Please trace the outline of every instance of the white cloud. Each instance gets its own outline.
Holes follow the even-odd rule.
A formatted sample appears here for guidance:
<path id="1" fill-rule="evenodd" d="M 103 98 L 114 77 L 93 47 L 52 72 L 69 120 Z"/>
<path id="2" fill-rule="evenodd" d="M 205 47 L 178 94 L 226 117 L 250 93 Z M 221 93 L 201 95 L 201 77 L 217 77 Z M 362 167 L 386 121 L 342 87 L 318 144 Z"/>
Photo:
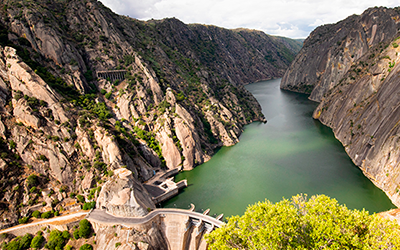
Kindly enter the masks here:
<path id="1" fill-rule="evenodd" d="M 294 38 L 305 38 L 316 27 L 322 24 L 337 22 L 353 14 L 360 14 L 369 7 L 380 6 L 394 7 L 400 5 L 400 0 L 280 0 L 276 1 L 252 0 L 181 0 L 100 0 L 107 6 L 117 13 L 129 16 L 143 20 L 147 20 L 152 18 L 159 19 L 169 17 L 175 17 L 186 23 L 195 23 L 210 24 L 227 28 L 238 28 L 240 27 L 261 30 L 269 34 L 275 35 L 288 36 Z"/>

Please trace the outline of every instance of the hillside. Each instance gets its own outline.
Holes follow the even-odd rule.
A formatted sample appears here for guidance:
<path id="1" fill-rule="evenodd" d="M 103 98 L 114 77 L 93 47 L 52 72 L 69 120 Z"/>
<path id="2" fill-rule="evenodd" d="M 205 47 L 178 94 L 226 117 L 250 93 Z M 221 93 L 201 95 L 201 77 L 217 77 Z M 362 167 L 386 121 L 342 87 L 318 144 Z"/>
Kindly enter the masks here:
<path id="1" fill-rule="evenodd" d="M 356 165 L 360 167 L 364 174 L 386 193 L 395 205 L 400 206 L 399 190 L 400 185 L 399 146 L 399 121 L 400 117 L 399 108 L 399 48 L 400 8 L 389 9 L 380 7 L 368 9 L 360 16 L 352 16 L 338 23 L 317 28 L 306 40 L 303 48 L 285 74 L 281 84 L 282 88 L 301 92 L 310 93 L 310 99 L 321 102 L 313 116 L 324 124 L 332 128 L 335 135 L 343 144 L 346 151 Z"/>
<path id="2" fill-rule="evenodd" d="M 175 19 L 140 21 L 113 13 L 98 1 L 88 0 L 60 1 L 56 0 L 22 1 L 6 0 L 0 3 L 0 138 L 1 142 L 0 177 L 0 216 L 2 229 L 17 224 L 19 220 L 30 217 L 34 210 L 62 213 L 96 200 L 97 196 L 108 197 L 109 192 L 132 190 L 123 206 L 116 207 L 116 213 L 132 211 L 132 216 L 141 216 L 155 206 L 142 183 L 150 179 L 155 173 L 178 168 L 188 170 L 210 159 L 216 148 L 236 144 L 244 125 L 254 121 L 265 121 L 258 103 L 242 85 L 259 80 L 281 77 L 300 47 L 289 39 L 273 37 L 254 30 L 232 30 L 195 24 L 187 25 Z M 112 186 L 114 171 L 127 168 L 132 174 L 129 181 Z"/>

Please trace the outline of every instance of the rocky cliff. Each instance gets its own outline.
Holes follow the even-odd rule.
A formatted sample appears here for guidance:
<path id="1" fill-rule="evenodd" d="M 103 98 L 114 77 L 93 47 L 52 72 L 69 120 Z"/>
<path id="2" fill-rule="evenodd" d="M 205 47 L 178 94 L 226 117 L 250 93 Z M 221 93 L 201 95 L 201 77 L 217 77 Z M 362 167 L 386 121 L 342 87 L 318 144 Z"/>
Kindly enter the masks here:
<path id="1" fill-rule="evenodd" d="M 335 135 L 343 144 L 346 151 L 356 165 L 360 167 L 366 176 L 370 179 L 390 197 L 394 204 L 400 206 L 400 198 L 399 193 L 400 187 L 399 116 L 399 83 L 399 47 L 400 9 L 372 8 L 367 10 L 361 16 L 352 16 L 336 24 L 323 26 L 316 29 L 305 42 L 302 50 L 286 73 L 282 82 L 282 88 L 303 92 L 311 93 L 310 99 L 321 101 L 313 116 L 324 124 L 332 128 Z"/>
<path id="2" fill-rule="evenodd" d="M 35 210 L 61 212 L 77 209 L 85 203 L 90 205 L 100 195 L 98 205 L 120 215 L 141 216 L 154 206 L 142 183 L 152 177 L 156 171 L 179 168 L 188 170 L 208 160 L 218 146 L 236 144 L 244 125 L 254 121 L 265 121 L 259 105 L 252 95 L 244 89 L 243 84 L 281 76 L 299 48 L 299 44 L 289 39 L 274 37 L 252 30 L 227 30 L 213 26 L 187 25 L 175 19 L 155 20 L 145 22 L 114 14 L 99 2 L 92 0 L 59 1 L 55 0 L 25 1 L 5 0 L 0 3 L 0 169 L 0 211 L 1 227 L 9 227 L 26 218 Z"/>

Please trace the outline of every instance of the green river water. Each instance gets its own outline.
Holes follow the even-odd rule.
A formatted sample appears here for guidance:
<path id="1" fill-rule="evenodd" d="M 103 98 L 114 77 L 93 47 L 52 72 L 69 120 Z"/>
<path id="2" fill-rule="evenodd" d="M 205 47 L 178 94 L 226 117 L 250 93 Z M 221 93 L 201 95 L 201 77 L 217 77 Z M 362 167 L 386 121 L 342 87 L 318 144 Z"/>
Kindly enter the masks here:
<path id="1" fill-rule="evenodd" d="M 164 203 L 163 207 L 189 208 L 191 203 L 195 204 L 197 211 L 211 209 L 211 214 L 218 214 L 222 213 L 226 216 L 243 214 L 248 205 L 267 199 L 273 202 L 280 201 L 283 197 L 288 198 L 300 193 L 309 195 L 324 194 L 336 199 L 341 203 L 352 209 L 365 209 L 371 212 L 381 212 L 395 207 L 383 192 L 372 184 L 351 161 L 340 142 L 335 139 L 331 129 L 312 118 L 312 113 L 318 104 L 308 100 L 306 95 L 284 91 L 279 89 L 280 79 L 249 84 L 246 87 L 257 99 L 268 122 L 265 124 L 256 122 L 246 126 L 238 144 L 230 147 L 223 147 L 207 162 L 190 171 L 180 173 L 175 177 L 176 181 L 188 179 L 188 187 L 177 196 Z"/>

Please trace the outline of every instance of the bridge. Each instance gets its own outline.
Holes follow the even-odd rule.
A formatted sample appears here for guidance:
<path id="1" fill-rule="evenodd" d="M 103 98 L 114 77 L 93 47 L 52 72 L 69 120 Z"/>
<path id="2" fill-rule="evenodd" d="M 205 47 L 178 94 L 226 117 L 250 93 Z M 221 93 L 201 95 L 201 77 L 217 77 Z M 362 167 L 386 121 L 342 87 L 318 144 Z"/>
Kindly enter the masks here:
<path id="1" fill-rule="evenodd" d="M 96 72 L 97 78 L 109 79 L 112 82 L 116 81 L 114 80 L 119 80 L 121 81 L 125 79 L 125 75 L 127 71 L 125 70 L 111 70 L 107 71 L 98 71 Z"/>

